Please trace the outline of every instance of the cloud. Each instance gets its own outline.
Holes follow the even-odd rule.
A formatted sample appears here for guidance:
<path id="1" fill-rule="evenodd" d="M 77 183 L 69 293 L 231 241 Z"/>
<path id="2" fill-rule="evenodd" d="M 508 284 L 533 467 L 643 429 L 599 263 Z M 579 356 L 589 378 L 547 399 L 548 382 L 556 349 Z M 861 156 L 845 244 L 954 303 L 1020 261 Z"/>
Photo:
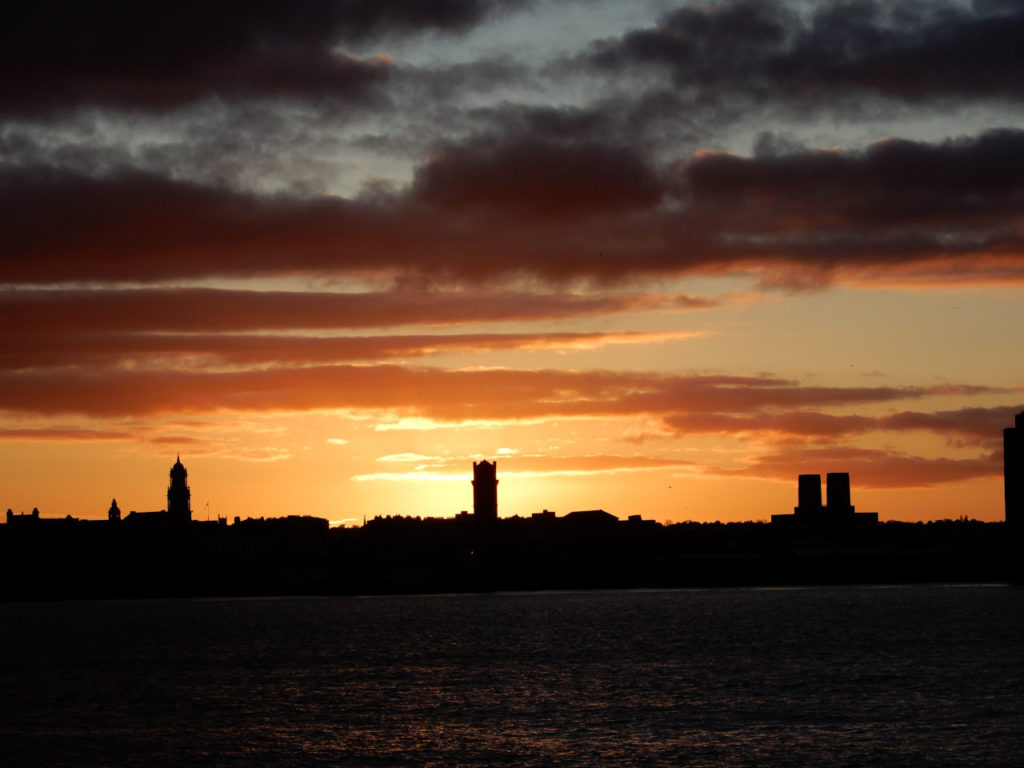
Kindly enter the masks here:
<path id="1" fill-rule="evenodd" d="M 40 168 L 14 168 L 0 174 L 0 197 L 6 210 L 0 221 L 1 232 L 11 257 L 0 270 L 2 281 L 121 280 L 176 278 L 209 274 L 266 274 L 300 270 L 285 268 L 282 259 L 304 254 L 306 269 L 330 252 L 337 256 L 339 243 L 368 233 L 367 223 L 382 216 L 347 200 L 266 198 L 125 170 L 103 177 L 92 177 L 68 171 Z M 368 253 L 350 262 L 353 267 L 368 267 Z"/>
<path id="2" fill-rule="evenodd" d="M 53 427 L 25 428 L 0 428 L 0 440 L 11 440 L 72 441 L 111 441 L 132 440 L 135 436 L 127 431 L 93 429 L 77 427 L 55 426 Z"/>
<path id="3" fill-rule="evenodd" d="M 301 5 L 230 0 L 213 3 L 187 3 L 158 0 L 142 6 L 125 0 L 86 5 L 66 0 L 42 0 L 8 7 L 0 39 L 6 69 L 19 75 L 4 79 L 0 89 L 0 115 L 49 116 L 79 107 L 99 106 L 130 110 L 160 111 L 211 98 L 231 100 L 271 98 L 366 102 L 388 76 L 389 65 L 384 60 L 363 60 L 338 52 L 338 45 L 430 31 L 458 33 L 469 29 L 507 4 L 491 0 L 449 0 L 427 3 L 409 3 L 398 0 L 305 0 Z"/>
<path id="4" fill-rule="evenodd" d="M 525 136 L 541 142 L 573 142 L 592 143 L 607 140 L 609 136 L 621 136 L 623 113 L 628 105 L 617 99 L 609 98 L 600 102 L 581 106 L 521 104 L 505 102 L 495 106 L 476 108 L 472 114 L 473 118 L 483 122 L 488 128 L 487 135 L 496 135 L 512 141 Z"/>
<path id="5" fill-rule="evenodd" d="M 285 335 L 181 334 L 150 333 L 144 334 L 67 334 L 58 338 L 48 337 L 40 345 L 40 335 L 23 335 L 0 344 L 0 369 L 20 370 L 71 366 L 102 367 L 140 367 L 195 370 L 223 367 L 251 367 L 263 365 L 295 365 L 411 358 L 447 352 L 482 352 L 500 350 L 550 350 L 569 351 L 598 349 L 610 345 L 663 343 L 694 338 L 703 335 L 695 332 L 627 333 L 571 333 L 485 334 L 329 337 Z"/>
<path id="6" fill-rule="evenodd" d="M 284 275 L 380 275 L 425 280 L 495 281 L 516 274 L 557 281 L 580 277 L 605 281 L 646 276 L 753 271 L 776 285 L 821 287 L 837 276 L 865 280 L 916 273 L 1024 281 L 1024 170 L 1024 131 L 1006 129 L 935 143 L 888 139 L 861 151 L 812 151 L 746 158 L 720 153 L 700 153 L 658 173 L 626 150 L 588 145 L 568 147 L 530 141 L 450 148 L 427 163 L 405 193 L 365 199 L 245 193 L 124 170 L 96 178 L 60 169 L 0 167 L 0 233 L 7 255 L 0 267 L 0 280 L 9 284 L 79 281 L 138 281 Z"/>
<path id="7" fill-rule="evenodd" d="M 456 326 L 466 323 L 536 322 L 599 317 L 630 311 L 657 311 L 673 313 L 717 306 L 716 300 L 683 295 L 609 294 L 423 291 L 407 290 L 359 293 L 237 290 L 197 288 L 116 289 L 0 289 L 0 319 L 19 330 L 0 339 L 0 368 L 14 370 L 71 366 L 194 369 L 224 366 L 293 365 L 415 357 L 448 351 L 543 350 L 573 351 L 617 345 L 655 344 L 688 339 L 704 334 L 692 331 L 628 332 L 425 333 L 376 335 L 338 335 L 342 331 L 362 331 L 369 328 L 413 326 Z"/>
<path id="8" fill-rule="evenodd" d="M 645 471 L 691 469 L 695 462 L 674 458 L 665 458 L 646 456 L 630 456 L 599 454 L 564 456 L 555 457 L 536 455 L 507 457 L 502 459 L 501 472 L 502 476 L 540 476 L 557 475 L 564 476 Z"/>
<path id="9" fill-rule="evenodd" d="M 408 453 L 393 454 L 377 457 L 376 460 L 381 462 L 422 463 L 426 462 L 433 464 L 444 461 L 439 457 L 435 457 L 412 453 Z"/>
<path id="10" fill-rule="evenodd" d="M 588 57 L 591 64 L 610 72 L 630 72 L 639 67 L 664 67 L 671 75 L 675 87 L 697 104 L 705 101 L 724 102 L 740 97 L 757 102 L 778 102 L 802 109 L 816 109 L 849 99 L 870 96 L 920 103 L 945 98 L 967 101 L 993 97 L 1020 102 L 1019 82 L 1024 74 L 1024 56 L 1017 42 L 1024 33 L 1024 14 L 1019 5 L 976 3 L 972 5 L 948 1 L 892 4 L 869 1 L 817 3 L 812 13 L 799 13 L 794 4 L 772 1 L 729 0 L 721 3 L 691 4 L 668 13 L 656 27 L 632 31 L 619 38 L 598 43 Z"/>
<path id="11" fill-rule="evenodd" d="M 220 457 L 256 463 L 268 463 L 292 459 L 292 454 L 289 450 L 270 446 L 262 447 L 250 447 L 240 448 L 235 446 L 217 450 L 214 454 Z"/>
<path id="12" fill-rule="evenodd" d="M 440 152 L 417 171 L 412 190 L 413 198 L 450 212 L 492 208 L 507 213 L 566 219 L 609 212 L 617 214 L 657 206 L 662 194 L 662 185 L 643 159 L 633 150 L 592 144 L 561 144 L 531 140 L 523 140 L 494 147 L 463 145 Z"/>
<path id="13" fill-rule="evenodd" d="M 837 415 L 812 411 L 759 412 L 751 413 L 691 413 L 669 414 L 663 417 L 662 422 L 676 435 L 708 433 L 775 433 L 786 437 L 817 438 L 836 440 L 876 431 L 927 431 L 956 439 L 964 444 L 983 444 L 998 441 L 1004 427 L 1011 423 L 1013 414 L 1021 406 L 998 406 L 989 408 L 973 407 L 929 413 L 913 411 L 900 411 L 879 416 Z M 945 388 L 930 388 L 930 394 L 943 394 Z M 959 390 L 962 395 L 981 394 L 964 390 Z"/>
<path id="14" fill-rule="evenodd" d="M 809 227 L 812 231 L 858 223 L 873 229 L 930 225 L 948 236 L 951 230 L 941 225 L 949 219 L 951 227 L 989 228 L 1021 213 L 1019 197 L 1024 181 L 1018 169 L 1005 164 L 1024 158 L 1024 132 L 1009 129 L 988 131 L 976 137 L 952 139 L 935 144 L 896 139 L 877 141 L 862 152 L 802 151 L 784 155 L 743 158 L 723 153 L 703 153 L 685 163 L 680 174 L 681 193 L 702 216 L 714 215 L 731 223 L 734 232 L 744 225 L 759 233 Z M 740 216 L 719 206 L 741 206 Z"/>
<path id="15" fill-rule="evenodd" d="M 180 435 L 162 435 L 155 437 L 149 438 L 148 442 L 159 445 L 182 446 L 188 446 L 192 448 L 204 447 L 209 445 L 209 441 L 203 438 L 199 438 Z"/>
<path id="16" fill-rule="evenodd" d="M 357 329 L 411 325 L 452 325 L 481 322 L 541 321 L 602 315 L 664 306 L 676 310 L 713 308 L 715 300 L 686 296 L 665 299 L 639 294 L 612 294 L 481 292 L 395 290 L 379 292 L 322 292 L 161 287 L 138 289 L 0 289 L 0 317 L 18 324 L 27 334 L 49 334 L 75 332 L 111 332 L 210 333 L 328 329 Z"/>
<path id="17" fill-rule="evenodd" d="M 1004 428 L 1012 425 L 1013 414 L 1022 410 L 1022 405 L 984 408 L 963 408 L 955 410 L 927 413 L 912 411 L 901 411 L 881 417 L 878 421 L 879 428 L 889 430 L 925 430 L 957 438 L 967 442 L 980 443 L 1000 440 Z"/>
<path id="18" fill-rule="evenodd" d="M 843 447 L 826 448 L 792 448 L 754 458 L 750 465 L 739 469 L 721 468 L 708 468 L 708 472 L 716 475 L 754 477 L 795 482 L 796 476 L 811 471 L 823 474 L 830 472 L 849 472 L 853 487 L 880 488 L 932 487 L 940 484 L 1000 475 L 1002 471 L 1001 453 L 997 452 L 970 459 L 930 458 L 908 455 L 890 450 Z"/>
<path id="19" fill-rule="evenodd" d="M 809 407 L 918 399 L 929 394 L 926 388 L 808 387 L 779 378 L 703 375 L 681 376 L 603 371 L 485 369 L 447 370 L 381 364 L 320 366 L 220 372 L 191 372 L 179 370 L 21 371 L 0 373 L 0 400 L 7 411 L 40 414 L 76 413 L 101 417 L 163 413 L 194 413 L 216 411 L 297 411 L 341 409 L 452 422 L 487 420 L 515 420 L 654 415 L 686 412 L 739 413 L 778 407 Z"/>
<path id="20" fill-rule="evenodd" d="M 948 140 L 935 144 L 897 140 L 878 141 L 863 152 L 807 152 L 775 157 L 742 158 L 719 153 L 698 155 L 680 170 L 680 194 L 687 200 L 687 217 L 707 222 L 722 253 L 762 264 L 787 265 L 800 280 L 836 271 L 876 273 L 914 263 L 926 271 L 930 264 L 955 263 L 962 278 L 972 273 L 971 259 L 982 259 L 977 269 L 982 274 L 993 265 L 984 259 L 1003 258 L 1002 268 L 1019 280 L 1024 276 L 1019 220 L 1024 210 L 1024 177 L 1013 164 L 1024 158 L 1024 132 L 997 129 L 969 139 Z"/>
<path id="21" fill-rule="evenodd" d="M 676 435 L 707 433 L 724 433 L 769 432 L 790 436 L 830 438 L 844 437 L 865 432 L 877 428 L 877 421 L 869 417 L 853 415 L 840 416 L 818 412 L 800 411 L 790 411 L 779 413 L 732 414 L 728 413 L 688 413 L 667 415 L 662 420 Z"/>
<path id="22" fill-rule="evenodd" d="M 523 477 L 575 477 L 640 472 L 683 470 L 693 470 L 693 462 L 677 459 L 640 456 L 628 456 L 594 454 L 573 456 L 516 456 L 502 459 L 501 474 L 502 478 Z M 397 457 L 383 457 L 378 461 L 405 461 L 414 462 L 424 459 L 429 460 L 405 472 L 387 472 L 360 474 L 351 479 L 362 482 L 379 481 L 466 480 L 465 458 L 443 459 L 436 457 L 421 457 L 411 454 Z"/>

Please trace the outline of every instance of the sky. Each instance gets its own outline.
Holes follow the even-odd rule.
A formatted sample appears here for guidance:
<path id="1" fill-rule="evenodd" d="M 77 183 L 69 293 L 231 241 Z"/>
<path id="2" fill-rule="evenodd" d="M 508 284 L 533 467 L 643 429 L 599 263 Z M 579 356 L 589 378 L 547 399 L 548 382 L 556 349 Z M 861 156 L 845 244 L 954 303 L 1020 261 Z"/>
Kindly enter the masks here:
<path id="1" fill-rule="evenodd" d="M 595 508 L 667 522 L 764 520 L 793 510 L 799 473 L 850 472 L 853 504 L 886 520 L 1003 519 L 1001 433 L 1024 401 L 1024 5 L 1000 0 L 881 2 L 543 0 L 112 2 L 93 4 L 41 0 L 8 8 L 0 36 L 0 394 L 0 506 L 55 517 L 103 518 L 114 496 L 123 511 L 163 509 L 169 469 L 178 454 L 189 471 L 194 519 L 310 514 L 349 526 L 379 514 L 451 516 L 472 506 L 472 462 L 497 460 L 500 517 Z"/>

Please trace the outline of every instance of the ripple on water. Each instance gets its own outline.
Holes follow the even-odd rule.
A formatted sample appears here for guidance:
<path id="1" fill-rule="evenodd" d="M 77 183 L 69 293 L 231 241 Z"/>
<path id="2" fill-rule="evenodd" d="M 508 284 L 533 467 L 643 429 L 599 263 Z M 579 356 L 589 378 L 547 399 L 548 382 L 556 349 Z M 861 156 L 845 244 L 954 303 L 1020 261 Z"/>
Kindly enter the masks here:
<path id="1" fill-rule="evenodd" d="M 579 766 L 624 765 L 994 765 L 1011 763 L 1023 746 L 1019 716 L 1024 700 L 1024 591 L 1015 588 L 918 586 L 893 589 L 847 587 L 795 590 L 703 590 L 323 599 L 133 601 L 0 606 L 0 640 L 7 649 L 1 661 L 0 742 L 6 765 L 92 766 L 97 765 Z"/>

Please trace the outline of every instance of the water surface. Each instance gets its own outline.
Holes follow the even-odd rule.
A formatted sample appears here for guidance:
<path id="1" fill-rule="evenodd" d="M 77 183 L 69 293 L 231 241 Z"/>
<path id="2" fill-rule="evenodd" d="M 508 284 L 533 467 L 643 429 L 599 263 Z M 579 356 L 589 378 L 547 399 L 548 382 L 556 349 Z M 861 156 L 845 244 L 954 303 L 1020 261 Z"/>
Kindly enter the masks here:
<path id="1" fill-rule="evenodd" d="M 3 643 L 0 754 L 4 765 L 91 766 L 103 765 L 448 766 L 990 765 L 1015 764 L 1024 746 L 1024 589 L 999 586 L 909 586 L 461 595 L 409 597 L 116 601 L 0 605 L 0 639 Z"/>

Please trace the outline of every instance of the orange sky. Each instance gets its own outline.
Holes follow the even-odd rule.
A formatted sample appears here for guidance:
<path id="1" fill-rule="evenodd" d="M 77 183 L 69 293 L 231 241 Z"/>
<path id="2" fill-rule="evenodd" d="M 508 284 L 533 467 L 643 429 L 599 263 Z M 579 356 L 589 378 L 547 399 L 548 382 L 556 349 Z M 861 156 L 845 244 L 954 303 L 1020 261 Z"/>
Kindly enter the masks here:
<path id="1" fill-rule="evenodd" d="M 1001 432 L 1024 402 L 1024 137 L 1020 88 L 1024 59 L 1004 31 L 1024 26 L 1020 9 L 940 3 L 895 14 L 870 4 L 735 3 L 539 3 L 531 8 L 466 0 L 407 16 L 408 8 L 292 17 L 286 9 L 239 4 L 226 26 L 209 23 L 216 9 L 168 9 L 160 32 L 134 16 L 15 18 L 11 55 L 24 77 L 0 89 L 0 319 L 0 506 L 52 516 L 103 517 L 113 496 L 124 511 L 162 509 L 169 468 L 178 452 L 189 471 L 195 517 L 313 514 L 350 525 L 375 514 L 452 515 L 471 506 L 471 462 L 497 459 L 501 516 L 592 508 L 662 520 L 763 520 L 794 507 L 798 473 L 850 472 L 854 505 L 886 519 L 1002 518 Z"/>
<path id="2" fill-rule="evenodd" d="M 53 345 L 26 344 L 25 358 L 63 353 L 62 364 L 40 362 L 0 378 L 0 395 L 11 410 L 0 441 L 8 506 L 18 511 L 38 506 L 44 515 L 100 517 L 115 495 L 124 509 L 162 509 L 167 471 L 178 451 L 189 469 L 195 513 L 232 517 L 303 513 L 351 522 L 376 514 L 450 515 L 471 506 L 471 461 L 486 458 L 499 461 L 501 515 L 600 507 L 624 517 L 634 513 L 661 520 L 762 520 L 795 504 L 795 477 L 804 472 L 850 471 L 857 508 L 894 519 L 1002 516 L 999 442 L 1019 393 L 1012 353 L 1022 339 L 1009 333 L 975 345 L 983 335 L 958 318 L 986 324 L 1013 312 L 1021 297 L 1016 287 L 976 286 L 950 291 L 835 287 L 825 293 L 757 297 L 726 290 L 702 306 L 678 308 L 661 299 L 642 311 L 546 320 L 539 332 L 533 319 L 478 324 L 467 333 L 453 323 L 400 327 L 401 333 L 357 335 L 224 335 L 133 337 L 125 341 L 105 333 L 87 342 L 59 322 L 60 307 L 51 307 Z M 876 312 L 856 322 L 868 305 Z"/>

